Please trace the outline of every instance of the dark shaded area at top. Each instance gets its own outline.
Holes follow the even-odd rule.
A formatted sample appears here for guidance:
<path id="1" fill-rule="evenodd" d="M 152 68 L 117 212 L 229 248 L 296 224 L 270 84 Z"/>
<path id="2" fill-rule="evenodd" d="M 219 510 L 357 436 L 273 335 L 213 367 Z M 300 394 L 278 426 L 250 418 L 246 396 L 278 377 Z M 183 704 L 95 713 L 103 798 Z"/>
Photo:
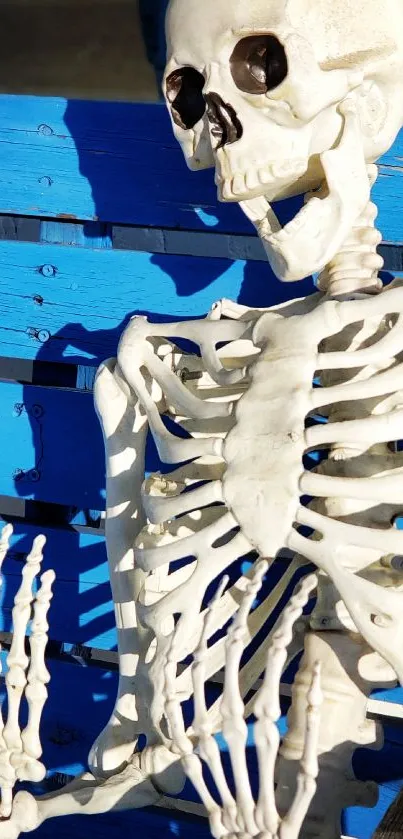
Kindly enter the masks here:
<path id="1" fill-rule="evenodd" d="M 169 0 L 140 0 L 139 5 L 144 37 L 148 56 L 150 63 L 154 66 L 159 83 L 161 84 L 165 63 L 166 47 L 164 26 L 165 14 Z"/>

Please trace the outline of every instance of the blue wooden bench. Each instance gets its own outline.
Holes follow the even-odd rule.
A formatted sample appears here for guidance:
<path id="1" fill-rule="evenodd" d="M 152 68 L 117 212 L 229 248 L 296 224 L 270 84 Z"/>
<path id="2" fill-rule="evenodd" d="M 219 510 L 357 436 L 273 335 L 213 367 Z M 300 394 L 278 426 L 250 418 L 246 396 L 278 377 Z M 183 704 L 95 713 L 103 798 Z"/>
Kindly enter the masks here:
<path id="1" fill-rule="evenodd" d="M 1 592 L 1 632 L 5 645 L 9 640 L 12 600 L 20 578 L 21 564 L 33 537 L 43 531 L 48 538 L 44 566 L 56 568 L 57 578 L 50 620 L 49 665 L 53 676 L 43 726 L 45 760 L 50 770 L 45 789 L 52 789 L 85 767 L 88 749 L 109 715 L 115 697 L 117 660 L 114 622 L 103 534 L 103 512 L 105 505 L 104 455 L 101 433 L 93 407 L 92 387 L 97 364 L 115 353 L 123 327 L 132 313 L 148 313 L 153 320 L 202 316 L 216 299 L 227 295 L 248 305 L 267 305 L 314 290 L 311 279 L 302 284 L 281 285 L 272 274 L 252 229 L 237 206 L 218 205 L 211 173 L 190 174 L 186 168 L 163 105 L 132 105 L 2 96 L 0 100 L 0 518 L 14 523 L 15 533 Z M 58 836 L 119 837 L 125 829 L 136 829 L 139 836 L 209 836 L 205 822 L 159 810 L 92 817 L 92 834 L 86 819 L 61 819 L 57 826 Z M 400 728 L 391 723 L 386 730 L 386 744 L 382 754 L 357 753 L 357 771 L 375 778 L 382 784 L 379 805 L 374 811 L 350 810 L 344 832 L 367 839 L 403 781 Z M 403 271 L 403 136 L 383 161 L 374 196 L 379 205 L 386 273 Z M 44 824 L 36 836 L 53 837 L 54 824 Z M 294 212 L 294 201 L 279 207 L 283 220 Z M 377 697 L 399 702 L 401 690 Z M 150 448 L 148 468 L 155 468 L 155 458 Z"/>

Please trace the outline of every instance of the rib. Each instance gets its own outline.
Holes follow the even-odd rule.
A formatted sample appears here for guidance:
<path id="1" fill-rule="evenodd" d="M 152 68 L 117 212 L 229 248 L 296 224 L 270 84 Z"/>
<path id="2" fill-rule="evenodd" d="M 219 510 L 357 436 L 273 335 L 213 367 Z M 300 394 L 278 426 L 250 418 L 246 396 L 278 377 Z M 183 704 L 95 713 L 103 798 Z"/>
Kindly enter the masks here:
<path id="1" fill-rule="evenodd" d="M 391 369 L 373 376 L 367 380 L 361 381 L 355 381 L 345 384 L 336 385 L 331 387 L 318 388 L 312 392 L 311 399 L 312 408 L 317 408 L 341 402 L 350 401 L 357 401 L 393 393 L 403 388 L 403 364 L 398 364 Z"/>
<path id="2" fill-rule="evenodd" d="M 342 439 L 344 445 L 357 444 L 372 446 L 377 443 L 394 441 L 401 438 L 403 423 L 403 410 L 396 410 L 386 414 L 366 417 L 366 418 L 340 422 L 331 422 L 314 426 L 306 430 L 305 435 L 307 448 L 312 449 L 316 447 L 337 442 Z"/>
<path id="3" fill-rule="evenodd" d="M 350 352 L 331 352 L 319 353 L 317 357 L 317 370 L 341 370 L 366 366 L 379 363 L 384 360 L 391 360 L 396 355 L 402 353 L 403 343 L 403 317 L 399 316 L 396 323 L 391 329 L 388 334 L 379 340 L 373 345 L 363 349 Z"/>
<path id="4" fill-rule="evenodd" d="M 342 478 L 305 472 L 300 479 L 300 489 L 301 493 L 318 497 L 341 497 L 371 501 L 379 503 L 403 504 L 403 486 L 402 477 L 403 469 L 398 468 L 389 475 L 366 478 Z"/>
<path id="5" fill-rule="evenodd" d="M 185 492 L 165 496 L 161 495 L 154 495 L 144 490 L 142 494 L 143 505 L 147 516 L 151 523 L 156 524 L 162 523 L 189 511 L 196 510 L 218 502 L 223 503 L 224 499 L 221 481 L 211 481 L 198 488 Z"/>

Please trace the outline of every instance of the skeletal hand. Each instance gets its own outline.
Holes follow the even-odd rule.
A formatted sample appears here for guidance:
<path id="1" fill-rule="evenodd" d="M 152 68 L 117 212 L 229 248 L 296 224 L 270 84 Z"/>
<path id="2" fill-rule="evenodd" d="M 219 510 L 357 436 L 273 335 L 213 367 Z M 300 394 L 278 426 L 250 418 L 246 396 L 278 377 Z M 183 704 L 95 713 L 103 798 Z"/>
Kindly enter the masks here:
<path id="1" fill-rule="evenodd" d="M 174 633 L 167 656 L 165 671 L 165 708 L 171 731 L 174 752 L 180 755 L 185 772 L 195 787 L 208 813 L 211 832 L 215 839 L 250 839 L 254 837 L 276 839 L 297 839 L 302 825 L 315 792 L 318 767 L 317 760 L 321 697 L 319 664 L 314 667 L 307 705 L 304 747 L 295 797 L 288 813 L 281 819 L 276 807 L 274 777 L 280 739 L 276 723 L 281 714 L 279 698 L 280 681 L 295 623 L 300 616 L 317 581 L 314 575 L 306 577 L 286 608 L 269 649 L 263 682 L 252 701 L 246 707 L 239 689 L 239 671 L 247 633 L 247 620 L 267 568 L 266 561 L 260 561 L 248 586 L 237 614 L 227 634 L 224 688 L 221 703 L 221 729 L 228 746 L 235 786 L 235 798 L 230 790 L 224 771 L 212 721 L 205 698 L 206 666 L 211 622 L 227 581 L 224 580 L 207 613 L 199 645 L 195 652 L 192 673 L 194 696 L 194 719 L 191 731 L 186 731 L 179 697 L 175 685 L 176 678 L 178 633 Z M 252 794 L 246 757 L 248 729 L 245 719 L 253 713 L 255 717 L 254 734 L 259 774 L 259 796 L 256 803 Z M 210 792 L 203 776 L 202 760 L 207 764 L 221 800 L 217 802 Z"/>
<path id="2" fill-rule="evenodd" d="M 7 819 L 13 814 L 9 828 L 0 823 L 0 836 L 12 839 L 23 829 L 21 819 L 25 820 L 24 810 L 33 797 L 26 793 L 21 793 L 15 801 L 19 815 L 13 810 L 13 790 L 17 781 L 41 781 L 47 772 L 40 759 L 42 752 L 39 734 L 42 711 L 48 695 L 46 686 L 50 679 L 45 663 L 45 651 L 48 638 L 47 614 L 52 596 L 52 585 L 56 576 L 51 569 L 40 577 L 41 586 L 35 595 L 34 582 L 40 570 L 46 538 L 39 535 L 34 541 L 22 572 L 22 581 L 14 600 L 13 617 L 13 638 L 7 658 L 7 672 L 5 677 L 8 705 L 7 721 L 0 711 L 0 790 L 1 794 L 0 817 Z M 2 531 L 0 542 L 0 569 L 6 555 L 13 530 L 8 524 Z M 28 706 L 28 721 L 26 727 L 21 731 L 19 720 L 21 703 L 24 697 Z M 25 637 L 31 620 L 30 658 L 25 654 Z M 21 795 L 26 803 L 23 808 Z"/>

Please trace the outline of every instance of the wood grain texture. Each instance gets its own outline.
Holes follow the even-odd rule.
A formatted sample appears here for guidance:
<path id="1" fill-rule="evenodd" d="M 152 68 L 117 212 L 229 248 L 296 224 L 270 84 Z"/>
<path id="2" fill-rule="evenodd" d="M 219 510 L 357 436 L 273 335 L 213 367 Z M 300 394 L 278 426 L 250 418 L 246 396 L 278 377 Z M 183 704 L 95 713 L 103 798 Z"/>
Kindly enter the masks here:
<path id="1" fill-rule="evenodd" d="M 56 572 L 56 578 L 50 616 L 50 638 L 55 641 L 88 646 L 104 650 L 116 650 L 116 635 L 114 614 L 110 588 L 105 543 L 103 537 L 88 533 L 78 533 L 68 529 L 21 524 L 16 525 L 9 552 L 3 567 L 5 583 L 0 590 L 0 631 L 11 632 L 11 612 L 14 596 L 21 579 L 22 566 L 33 540 L 38 533 L 44 533 L 47 539 L 42 569 L 53 568 Z"/>
<path id="2" fill-rule="evenodd" d="M 101 431 L 93 406 L 92 394 L 68 390 L 4 383 L 0 387 L 0 438 L 2 442 L 0 462 L 0 494 L 75 506 L 84 509 L 102 509 L 105 504 L 104 495 L 104 457 Z"/>
<path id="3" fill-rule="evenodd" d="M 155 320 L 204 316 L 214 301 L 224 296 L 234 298 L 248 305 L 269 305 L 314 291 L 311 279 L 301 283 L 281 284 L 275 278 L 265 262 L 154 254 L 131 251 L 0 241 L 0 339 L 3 355 L 50 361 L 62 361 L 97 364 L 109 356 L 115 355 L 119 338 L 129 317 L 134 314 L 146 314 Z"/>
<path id="4" fill-rule="evenodd" d="M 237 206 L 218 203 L 212 172 L 192 173 L 187 170 L 181 151 L 173 137 L 167 112 L 163 104 L 145 105 L 13 96 L 0 96 L 0 213 L 60 217 L 90 220 L 99 219 L 106 222 L 235 233 L 252 233 L 251 226 Z M 399 136 L 393 148 L 382 161 L 380 178 L 373 193 L 380 207 L 379 222 L 386 242 L 403 243 L 400 207 L 403 196 L 403 137 Z M 294 214 L 297 201 L 279 204 L 279 212 L 284 221 Z"/>
<path id="5" fill-rule="evenodd" d="M 76 522 L 83 519 L 82 511 L 103 509 L 105 492 L 103 443 L 90 392 L 97 363 L 115 353 L 119 337 L 129 315 L 141 312 L 156 320 L 204 316 L 213 301 L 227 295 L 249 305 L 269 305 L 313 291 L 312 281 L 283 286 L 271 275 L 252 230 L 237 206 L 218 205 L 211 171 L 197 175 L 187 171 L 163 107 L 0 96 L 0 212 L 32 217 L 31 232 L 41 216 L 41 243 L 21 242 L 23 222 L 0 222 L 0 346 L 8 365 L 0 363 L 0 376 L 11 379 L 19 374 L 16 359 L 24 360 L 27 380 L 35 382 L 35 370 L 49 368 L 49 387 L 7 382 L 0 383 L 0 515 L 17 502 L 34 511 L 30 521 L 17 522 L 11 553 L 4 566 L 5 582 L 0 595 L 0 631 L 9 631 L 12 600 L 20 578 L 21 565 L 34 535 L 41 529 L 48 538 L 43 567 L 55 567 L 57 575 L 50 622 L 52 639 L 112 651 L 116 642 L 104 539 L 90 530 L 75 531 Z M 58 773 L 71 775 L 85 768 L 89 746 L 110 715 L 116 690 L 116 673 L 51 661 L 52 681 L 44 722 L 45 756 L 55 785 Z M 210 836 L 205 822 L 155 810 L 80 819 L 64 819 L 57 823 L 57 835 L 115 839 L 130 830 L 153 839 L 162 835 L 193 839 Z M 344 834 L 368 839 L 403 783 L 401 756 L 403 729 L 387 726 L 385 747 L 379 754 L 358 749 L 354 764 L 359 778 L 375 777 L 381 785 L 379 802 L 373 810 L 354 808 L 345 813 Z M 393 249 L 387 252 L 388 268 L 400 267 L 403 238 L 400 208 L 403 197 L 403 135 L 383 161 L 375 195 L 380 207 L 380 225 Z M 54 839 L 55 827 L 51 821 L 34 834 L 39 839 Z M 402 690 L 376 693 L 379 700 L 402 701 Z M 284 221 L 292 215 L 298 202 L 286 202 L 279 208 Z M 154 450 L 150 447 L 146 469 L 158 468 Z M 45 525 L 39 522 L 39 510 L 46 510 Z M 195 796 L 187 787 L 183 797 Z M 78 378 L 70 378 L 77 364 Z"/>

